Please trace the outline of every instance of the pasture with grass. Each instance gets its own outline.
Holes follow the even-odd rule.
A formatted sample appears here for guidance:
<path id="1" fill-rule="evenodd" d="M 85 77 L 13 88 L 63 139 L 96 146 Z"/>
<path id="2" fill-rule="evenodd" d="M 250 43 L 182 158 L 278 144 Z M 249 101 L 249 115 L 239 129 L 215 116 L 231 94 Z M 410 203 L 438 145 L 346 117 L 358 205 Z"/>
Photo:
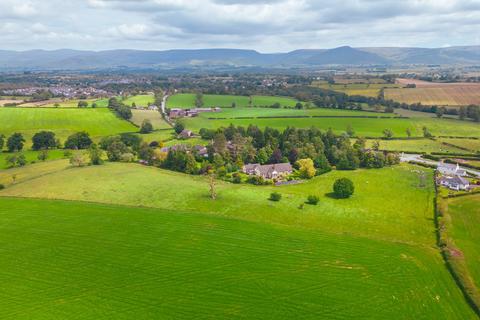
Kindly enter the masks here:
<path id="1" fill-rule="evenodd" d="M 401 151 L 433 154 L 441 152 L 452 159 L 462 153 L 474 165 L 478 159 L 480 128 L 477 122 L 435 117 L 432 113 L 393 110 L 376 98 L 383 90 L 410 90 L 387 76 L 317 77 L 292 77 L 272 75 L 271 79 L 223 74 L 174 77 L 144 73 L 130 83 L 122 72 L 106 81 L 102 90 L 118 100 L 98 99 L 99 93 L 83 99 L 64 100 L 47 92 L 34 93 L 47 98 L 17 107 L 0 107 L 0 296 L 0 319 L 66 319 L 74 317 L 89 319 L 188 319 L 475 319 L 479 317 L 466 298 L 470 292 L 461 285 L 445 253 L 453 242 L 475 286 L 480 287 L 478 239 L 478 194 L 448 199 L 448 217 L 440 215 L 433 169 L 401 162 Z M 161 98 L 158 88 L 166 88 L 167 108 L 221 107 L 215 112 L 161 114 L 162 110 L 141 109 Z M 18 147 L 18 139 L 10 138 L 13 133 L 20 133 L 26 139 L 24 149 Z M 206 88 L 205 92 L 230 92 L 224 95 L 205 94 L 195 95 Z M 340 93 L 365 96 L 355 101 Z M 442 244 L 444 231 L 449 237 L 448 246 Z M 78 109 L 79 100 L 89 104 Z M 247 77 L 248 83 L 236 82 Z"/>

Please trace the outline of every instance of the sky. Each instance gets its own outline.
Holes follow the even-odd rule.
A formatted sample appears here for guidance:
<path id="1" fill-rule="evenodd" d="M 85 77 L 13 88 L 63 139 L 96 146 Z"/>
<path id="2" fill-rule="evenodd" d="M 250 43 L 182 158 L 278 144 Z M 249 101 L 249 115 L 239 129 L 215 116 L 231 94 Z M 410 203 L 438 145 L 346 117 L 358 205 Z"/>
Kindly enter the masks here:
<path id="1" fill-rule="evenodd" d="M 299 0 L 48 0 L 0 0 L 0 49 L 22 50 L 66 48 L 88 50 L 127 49 L 161 50 L 168 49 L 219 48 L 235 48 L 252 49 L 262 52 L 284 52 L 297 49 L 330 48 L 346 45 L 354 47 L 390 46 L 415 47 L 441 47 L 461 45 L 480 45 L 480 0 Z"/>

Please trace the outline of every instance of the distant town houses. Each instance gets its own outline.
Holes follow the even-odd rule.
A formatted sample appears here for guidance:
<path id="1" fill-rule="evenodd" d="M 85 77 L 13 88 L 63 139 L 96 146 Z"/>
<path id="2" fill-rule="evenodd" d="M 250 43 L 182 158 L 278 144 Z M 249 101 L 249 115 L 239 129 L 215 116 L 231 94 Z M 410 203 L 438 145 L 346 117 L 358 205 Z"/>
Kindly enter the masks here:
<path id="1" fill-rule="evenodd" d="M 464 177 L 458 176 L 443 176 L 438 179 L 438 183 L 441 185 L 453 190 L 459 191 L 462 190 L 468 190 L 470 186 L 470 184 L 469 180 L 465 179 Z"/>
<path id="2" fill-rule="evenodd" d="M 213 107 L 215 108 L 198 108 L 186 109 L 174 108 L 170 109 L 169 116 L 172 119 L 184 117 L 194 117 L 198 116 L 199 113 L 210 112 L 221 112 L 221 108 L 217 107 Z"/>
<path id="3" fill-rule="evenodd" d="M 250 175 L 254 175 L 263 177 L 265 179 L 278 179 L 286 176 L 292 173 L 293 169 L 290 163 L 280 163 L 278 164 L 269 164 L 265 165 L 255 164 L 248 164 L 243 166 L 242 170 L 245 174 Z"/>

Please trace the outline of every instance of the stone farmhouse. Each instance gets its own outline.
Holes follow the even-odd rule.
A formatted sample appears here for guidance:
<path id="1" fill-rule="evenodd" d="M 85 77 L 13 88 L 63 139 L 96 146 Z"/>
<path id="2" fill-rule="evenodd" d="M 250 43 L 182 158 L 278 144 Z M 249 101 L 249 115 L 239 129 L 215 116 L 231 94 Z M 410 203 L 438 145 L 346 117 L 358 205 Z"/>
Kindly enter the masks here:
<path id="1" fill-rule="evenodd" d="M 266 179 L 278 179 L 286 176 L 292 173 L 293 169 L 290 163 L 281 163 L 277 164 L 270 164 L 266 165 L 254 164 L 248 164 L 243 166 L 242 170 L 245 174 L 252 175 L 260 176 Z"/>

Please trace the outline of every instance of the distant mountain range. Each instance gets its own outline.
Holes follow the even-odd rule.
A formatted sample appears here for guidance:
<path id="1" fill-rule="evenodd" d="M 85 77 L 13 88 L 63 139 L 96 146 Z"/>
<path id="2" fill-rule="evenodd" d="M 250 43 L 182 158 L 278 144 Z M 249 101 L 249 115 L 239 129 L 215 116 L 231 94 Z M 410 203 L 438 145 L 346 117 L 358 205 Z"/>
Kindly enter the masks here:
<path id="1" fill-rule="evenodd" d="M 87 51 L 71 50 L 67 49 L 48 51 L 44 50 L 18 51 L 0 50 L 0 70 L 77 70 L 123 68 L 193 68 L 223 66 L 232 67 L 253 67 L 276 68 L 309 67 L 334 65 L 375 66 L 410 65 L 414 64 L 429 65 L 436 64 L 445 65 L 449 64 L 480 65 L 480 46 L 474 46 L 439 48 L 404 48 L 386 47 L 354 48 L 346 46 L 330 49 L 297 50 L 286 53 L 263 54 L 253 50 L 233 49 L 211 49 L 154 51 L 129 50 Z"/>

